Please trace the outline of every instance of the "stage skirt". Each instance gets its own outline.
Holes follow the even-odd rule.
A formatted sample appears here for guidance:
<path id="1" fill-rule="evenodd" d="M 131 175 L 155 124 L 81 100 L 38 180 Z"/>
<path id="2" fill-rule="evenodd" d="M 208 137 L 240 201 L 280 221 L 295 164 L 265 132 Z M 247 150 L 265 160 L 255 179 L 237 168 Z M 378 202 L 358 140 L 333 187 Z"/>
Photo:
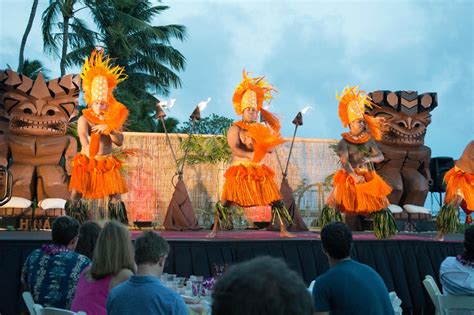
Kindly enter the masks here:
<path id="1" fill-rule="evenodd" d="M 236 162 L 224 173 L 225 181 L 223 188 L 222 200 L 226 201 L 230 201 L 241 207 L 262 206 L 268 205 L 282 198 L 278 188 L 274 180 L 274 171 L 267 166 L 263 164 L 252 162 Z"/>
<path id="2" fill-rule="evenodd" d="M 334 203 L 341 211 L 349 213 L 368 214 L 387 208 L 389 204 L 387 197 L 390 193 L 392 189 L 376 172 L 363 169 L 355 169 L 356 174 L 363 176 L 365 178 L 365 182 L 356 185 L 354 181 L 344 169 L 341 170 L 337 171 L 333 180 L 333 190 L 331 194 L 329 204 Z"/>
<path id="3" fill-rule="evenodd" d="M 122 194 L 128 191 L 124 180 L 120 171 L 122 165 L 121 161 L 112 155 L 102 156 L 98 156 L 91 158 L 83 154 L 77 154 L 72 161 L 72 174 L 69 186 L 69 190 L 75 189 L 83 195 L 83 198 L 90 199 L 100 199 L 115 194 Z"/>
<path id="4" fill-rule="evenodd" d="M 463 200 L 465 204 L 462 208 L 467 214 L 471 213 L 474 209 L 474 174 L 468 173 L 463 171 L 456 167 L 454 167 L 445 174 L 444 179 L 446 185 L 446 189 L 445 204 L 450 203 L 458 194 L 462 195 Z"/>

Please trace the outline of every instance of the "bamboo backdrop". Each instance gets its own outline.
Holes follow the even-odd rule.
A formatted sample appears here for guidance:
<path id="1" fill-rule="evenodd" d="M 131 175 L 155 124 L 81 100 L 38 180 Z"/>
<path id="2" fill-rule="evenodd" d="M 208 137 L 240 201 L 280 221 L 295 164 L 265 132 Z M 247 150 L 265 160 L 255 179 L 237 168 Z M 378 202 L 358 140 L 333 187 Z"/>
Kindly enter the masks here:
<path id="1" fill-rule="evenodd" d="M 176 167 L 170 150 L 166 142 L 165 134 L 126 132 L 124 144 L 122 149 L 131 149 L 139 153 L 134 156 L 129 156 L 125 161 L 125 171 L 129 192 L 123 195 L 127 208 L 130 221 L 152 221 L 156 226 L 161 226 L 170 200 L 174 190 Z M 296 200 L 309 226 L 317 211 L 321 209 L 328 194 L 329 187 L 324 184 L 325 178 L 338 168 L 338 159 L 331 148 L 331 144 L 337 143 L 337 140 L 310 139 L 296 138 L 288 170 L 288 181 L 294 191 Z M 220 197 L 223 180 L 223 175 L 228 165 L 221 164 L 217 165 L 204 164 L 192 165 L 184 165 L 184 180 L 200 224 L 205 228 L 210 223 L 212 207 Z M 282 173 L 276 155 L 277 153 L 284 169 L 292 139 L 287 138 L 288 142 L 282 145 L 273 153 L 267 155 L 264 162 L 275 170 L 277 184 L 281 183 Z M 187 139 L 188 135 L 180 134 L 170 134 L 171 143 L 178 157 L 182 157 L 184 153 L 180 148 L 180 142 Z"/>

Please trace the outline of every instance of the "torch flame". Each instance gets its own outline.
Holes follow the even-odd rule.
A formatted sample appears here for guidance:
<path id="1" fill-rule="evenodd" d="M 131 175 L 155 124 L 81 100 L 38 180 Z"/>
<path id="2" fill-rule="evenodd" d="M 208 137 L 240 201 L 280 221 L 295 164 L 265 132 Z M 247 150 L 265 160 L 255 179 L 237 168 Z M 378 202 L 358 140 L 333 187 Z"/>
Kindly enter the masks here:
<path id="1" fill-rule="evenodd" d="M 208 97 L 207 101 L 203 101 L 199 102 L 197 106 L 198 106 L 200 111 L 202 111 L 206 108 L 208 103 L 210 102 L 212 98 L 210 97 Z"/>
<path id="2" fill-rule="evenodd" d="M 306 114 L 306 113 L 309 109 L 313 109 L 312 106 L 307 106 L 300 111 L 303 115 Z"/>

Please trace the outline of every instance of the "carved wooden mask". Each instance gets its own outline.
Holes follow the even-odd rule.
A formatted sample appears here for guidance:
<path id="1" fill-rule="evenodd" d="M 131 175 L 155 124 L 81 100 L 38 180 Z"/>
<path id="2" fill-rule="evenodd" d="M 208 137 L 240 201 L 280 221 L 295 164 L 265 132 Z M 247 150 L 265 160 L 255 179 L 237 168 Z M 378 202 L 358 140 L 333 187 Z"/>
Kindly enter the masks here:
<path id="1" fill-rule="evenodd" d="M 65 135 L 68 123 L 77 113 L 76 109 L 78 102 L 80 79 L 79 75 L 74 75 L 70 74 L 46 82 L 41 72 L 35 81 L 23 75 L 9 69 L 0 72 L 0 115 L 3 121 L 8 121 L 8 126 L 9 132 L 22 135 L 51 136 Z"/>
<path id="2" fill-rule="evenodd" d="M 420 146 L 424 144 L 424 140 L 428 125 L 431 123 L 431 116 L 430 112 L 438 105 L 436 93 L 425 93 L 420 95 L 415 91 L 398 91 L 394 92 L 388 91 L 376 91 L 369 94 L 373 101 L 378 107 L 368 110 L 368 114 L 375 117 L 384 117 L 389 124 L 389 131 L 385 133 L 381 141 L 383 143 L 391 145 Z"/>

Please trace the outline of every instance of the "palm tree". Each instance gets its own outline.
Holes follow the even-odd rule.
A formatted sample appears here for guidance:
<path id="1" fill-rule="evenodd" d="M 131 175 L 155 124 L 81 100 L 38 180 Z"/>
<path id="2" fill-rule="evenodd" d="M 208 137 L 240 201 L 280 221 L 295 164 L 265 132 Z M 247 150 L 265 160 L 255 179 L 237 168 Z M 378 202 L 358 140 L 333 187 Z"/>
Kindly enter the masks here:
<path id="1" fill-rule="evenodd" d="M 46 80 L 50 79 L 48 74 L 50 71 L 44 67 L 44 66 L 41 61 L 34 59 L 33 60 L 25 59 L 24 61 L 23 68 L 19 70 L 23 75 L 27 76 L 32 79 L 35 80 L 40 72 L 41 72 Z"/>
<path id="2" fill-rule="evenodd" d="M 149 0 L 124 1 L 111 0 L 95 1 L 89 1 L 88 5 L 97 28 L 97 41 L 88 46 L 83 46 L 69 53 L 67 58 L 69 63 L 79 65 L 83 63 L 84 58 L 88 56 L 95 45 L 102 46 L 109 55 L 116 59 L 115 63 L 124 67 L 130 79 L 125 82 L 132 83 L 136 87 L 154 87 L 156 92 L 163 95 L 168 95 L 170 87 L 181 88 L 181 80 L 175 72 L 185 70 L 185 57 L 170 45 L 172 39 L 184 40 L 186 36 L 186 27 L 178 25 L 152 26 L 151 22 L 155 16 L 159 15 L 169 8 L 168 6 L 152 6 Z"/>
<path id="3" fill-rule="evenodd" d="M 44 67 L 44 66 L 40 60 L 34 59 L 33 60 L 25 59 L 22 68 L 16 71 L 28 77 L 33 80 L 35 80 L 40 72 L 42 73 L 45 80 L 49 80 L 49 76 L 48 74 L 50 71 Z M 7 66 L 8 69 L 12 69 L 12 68 L 8 63 Z"/>
<path id="4" fill-rule="evenodd" d="M 74 16 L 78 11 L 84 9 L 91 0 L 50 0 L 50 4 L 47 9 L 43 12 L 42 19 L 42 28 L 44 49 L 47 54 L 60 57 L 60 66 L 61 76 L 65 75 L 65 71 L 67 64 L 67 52 L 69 46 L 73 49 L 87 45 L 92 45 L 95 41 L 95 32 L 89 30 L 86 26 L 85 22 Z M 82 2 L 84 6 L 75 10 L 75 5 Z M 61 53 L 59 53 L 59 46 L 61 46 Z M 57 21 L 62 17 L 62 22 Z"/>
<path id="5" fill-rule="evenodd" d="M 34 0 L 33 3 L 30 14 L 28 22 L 24 33 L 22 39 L 20 48 L 19 59 L 18 69 L 17 72 L 20 72 L 20 69 L 23 69 L 24 59 L 24 51 L 26 44 L 27 39 L 31 29 L 35 17 L 38 4 L 39 0 Z"/>
<path id="6" fill-rule="evenodd" d="M 178 130 L 179 120 L 173 117 L 168 117 L 164 119 L 164 122 L 167 132 L 171 133 L 175 133 L 179 131 Z M 158 122 L 158 126 L 156 132 L 160 133 L 164 133 L 165 131 L 161 123 L 162 122 Z"/>
<path id="7" fill-rule="evenodd" d="M 130 120 L 137 122 L 130 124 L 129 128 L 136 126 L 144 126 L 142 122 L 147 121 L 153 116 L 156 99 L 150 91 L 164 96 L 168 95 L 171 88 L 181 88 L 181 81 L 177 73 L 185 69 L 185 57 L 170 44 L 172 39 L 183 41 L 186 35 L 185 26 L 175 25 L 155 26 L 151 24 L 154 17 L 162 13 L 170 7 L 166 6 L 152 6 L 150 0 L 121 0 L 104 0 L 100 1 L 89 1 L 87 5 L 97 28 L 97 41 L 89 45 L 84 45 L 70 52 L 67 56 L 68 64 L 82 65 L 83 61 L 91 52 L 95 45 L 102 46 L 107 54 L 115 59 L 113 63 L 124 66 L 129 78 L 118 86 L 116 97 L 130 108 Z M 150 121 L 147 131 L 155 131 Z"/>

